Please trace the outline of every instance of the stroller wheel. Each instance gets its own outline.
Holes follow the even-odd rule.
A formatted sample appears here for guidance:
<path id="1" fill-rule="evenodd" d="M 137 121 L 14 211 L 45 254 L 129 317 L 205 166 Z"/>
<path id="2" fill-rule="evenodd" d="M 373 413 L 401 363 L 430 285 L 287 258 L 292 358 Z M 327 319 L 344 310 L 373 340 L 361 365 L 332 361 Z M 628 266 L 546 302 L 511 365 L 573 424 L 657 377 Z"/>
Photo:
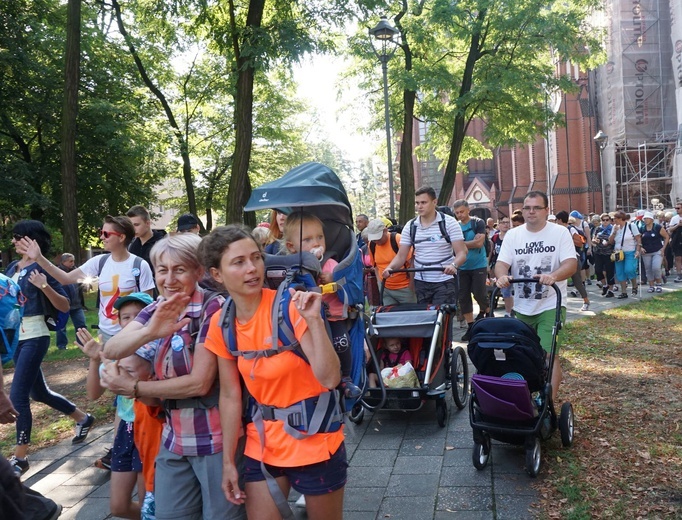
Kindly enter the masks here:
<path id="1" fill-rule="evenodd" d="M 466 405 L 468 399 L 469 387 L 469 372 L 467 355 L 462 347 L 456 347 L 453 351 L 451 357 L 451 365 L 450 374 L 451 378 L 453 399 L 456 405 L 459 410 L 463 409 Z"/>
<path id="2" fill-rule="evenodd" d="M 447 405 L 444 398 L 440 398 L 436 400 L 436 413 L 438 425 L 441 427 L 445 427 L 447 418 Z"/>
<path id="3" fill-rule="evenodd" d="M 572 445 L 574 433 L 574 416 L 572 406 L 570 402 L 563 402 L 559 419 L 559 428 L 561 436 L 562 445 L 565 447 L 569 447 Z"/>
<path id="4" fill-rule="evenodd" d="M 364 416 L 365 411 L 363 406 L 358 401 L 352 408 L 350 413 L 348 417 L 350 421 L 355 424 L 359 425 L 363 422 Z"/>
<path id="5" fill-rule="evenodd" d="M 541 461 L 541 448 L 540 439 L 537 437 L 535 437 L 532 442 L 532 446 L 526 448 L 526 471 L 530 477 L 536 477 L 539 472 Z"/>
<path id="6" fill-rule="evenodd" d="M 482 437 L 483 442 L 479 443 L 475 442 L 472 454 L 472 458 L 473 466 L 478 470 L 483 470 L 487 465 L 489 460 L 491 448 L 491 443 L 490 438 L 486 433 Z"/>

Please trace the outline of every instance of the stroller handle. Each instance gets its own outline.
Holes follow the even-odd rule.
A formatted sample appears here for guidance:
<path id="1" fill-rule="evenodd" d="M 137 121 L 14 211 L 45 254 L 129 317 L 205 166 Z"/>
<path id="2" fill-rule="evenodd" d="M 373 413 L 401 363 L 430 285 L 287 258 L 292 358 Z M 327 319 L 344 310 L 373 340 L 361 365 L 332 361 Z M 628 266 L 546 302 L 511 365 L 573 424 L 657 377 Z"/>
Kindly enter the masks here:
<path id="1" fill-rule="evenodd" d="M 401 268 L 391 269 L 391 270 L 387 278 L 390 278 L 393 274 L 398 273 L 404 273 L 427 272 L 427 271 L 434 272 L 444 272 L 445 267 L 440 266 L 436 267 L 432 267 L 410 268 Z M 383 305 L 383 298 L 385 286 L 385 283 L 380 283 L 380 301 Z"/>
<path id="2" fill-rule="evenodd" d="M 561 291 L 555 283 L 550 286 L 554 289 L 556 296 L 556 314 L 555 323 L 560 323 L 561 319 L 561 308 L 562 298 Z M 539 283 L 538 278 L 511 278 L 509 281 L 510 285 L 520 283 Z M 500 288 L 494 283 L 490 299 L 490 315 L 492 315 L 495 299 Z"/>

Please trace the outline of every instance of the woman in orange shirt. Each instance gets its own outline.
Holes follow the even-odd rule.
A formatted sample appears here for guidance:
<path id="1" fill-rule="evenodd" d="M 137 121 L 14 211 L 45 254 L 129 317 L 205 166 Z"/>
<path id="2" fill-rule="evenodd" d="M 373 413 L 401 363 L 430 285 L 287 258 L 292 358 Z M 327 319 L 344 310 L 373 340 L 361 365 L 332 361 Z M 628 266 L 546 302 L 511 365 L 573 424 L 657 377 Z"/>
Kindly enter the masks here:
<path id="1" fill-rule="evenodd" d="M 264 443 L 262 443 L 255 423 L 249 423 L 246 428 L 244 491 L 240 489 L 234 455 L 242 424 L 240 373 L 249 392 L 257 403 L 281 410 L 334 389 L 340 383 L 340 365 L 321 316 L 321 294 L 290 290 L 289 315 L 294 334 L 306 359 L 290 350 L 268 357 L 233 356 L 226 346 L 218 312 L 211 320 L 205 346 L 217 355 L 221 390 L 219 405 L 224 442 L 223 489 L 228 500 L 236 504 L 246 503 L 248 518 L 278 518 L 282 515 L 276 501 L 271 494 L 263 468 L 274 478 L 285 501 L 291 487 L 305 496 L 308 517 L 312 519 L 341 519 L 347 465 L 342 425 L 325 433 L 318 433 L 298 439 L 288 433 L 282 420 L 263 420 Z M 246 229 L 233 225 L 214 229 L 200 244 L 199 256 L 214 278 L 228 290 L 235 308 L 234 333 L 236 348 L 240 351 L 269 350 L 272 334 L 271 312 L 277 291 L 263 288 L 264 262 L 260 247 Z"/>

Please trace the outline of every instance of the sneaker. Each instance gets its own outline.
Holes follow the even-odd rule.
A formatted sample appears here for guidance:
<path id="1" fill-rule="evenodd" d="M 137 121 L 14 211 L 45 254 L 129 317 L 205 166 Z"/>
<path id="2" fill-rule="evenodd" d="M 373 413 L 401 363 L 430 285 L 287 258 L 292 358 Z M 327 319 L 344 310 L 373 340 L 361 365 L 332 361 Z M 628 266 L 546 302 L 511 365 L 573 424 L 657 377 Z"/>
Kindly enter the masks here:
<path id="1" fill-rule="evenodd" d="M 682 283 L 682 278 L 681 276 L 677 276 L 674 280 L 675 283 Z"/>
<path id="2" fill-rule="evenodd" d="M 597 281 L 596 284 L 598 288 L 602 289 L 604 285 L 601 281 Z"/>
<path id="3" fill-rule="evenodd" d="M 661 284 L 657 284 L 655 288 L 655 292 L 658 293 L 662 293 L 662 288 Z"/>
<path id="4" fill-rule="evenodd" d="M 475 319 L 475 321 L 477 321 L 486 317 L 486 313 L 484 312 L 479 312 Z"/>
<path id="5" fill-rule="evenodd" d="M 302 495 L 296 500 L 295 505 L 298 508 L 305 508 L 306 506 L 306 504 L 305 495 Z"/>
<path id="6" fill-rule="evenodd" d="M 580 311 L 584 312 L 589 310 L 589 303 L 584 303 L 581 308 Z"/>
<path id="7" fill-rule="evenodd" d="M 615 296 L 613 292 L 609 290 L 605 296 L 607 298 L 613 298 Z"/>
<path id="8" fill-rule="evenodd" d="M 627 293 L 624 292 L 624 293 L 619 294 L 617 298 L 620 299 L 627 299 L 628 297 Z"/>
<path id="9" fill-rule="evenodd" d="M 612 286 L 611 291 L 615 292 L 619 291 L 619 287 L 617 285 L 613 285 L 615 286 Z"/>
<path id="10" fill-rule="evenodd" d="M 348 399 L 357 399 L 361 397 L 362 393 L 359 387 L 354 384 L 350 377 L 343 377 L 340 385 L 344 395 Z"/>
<path id="11" fill-rule="evenodd" d="M 647 290 L 648 293 L 653 293 L 655 292 L 655 288 L 652 286 L 650 286 Z"/>
<path id="12" fill-rule="evenodd" d="M 16 476 L 19 477 L 23 474 L 28 470 L 30 466 L 28 458 L 20 459 L 13 455 L 8 461 L 12 467 L 14 471 Z"/>
<path id="13" fill-rule="evenodd" d="M 578 293 L 575 291 L 570 291 L 569 293 L 571 297 L 578 297 Z"/>
<path id="14" fill-rule="evenodd" d="M 101 469 L 107 470 L 111 470 L 111 466 L 112 448 L 109 448 L 104 456 L 99 459 L 95 460 L 95 466 Z"/>
<path id="15" fill-rule="evenodd" d="M 606 296 L 606 295 L 609 291 L 610 293 L 608 285 L 604 285 L 602 289 L 602 296 Z"/>
<path id="16" fill-rule="evenodd" d="M 95 419 L 91 414 L 87 414 L 84 423 L 76 423 L 76 434 L 72 440 L 72 444 L 79 444 L 83 442 L 87 437 L 94 423 Z"/>
<path id="17" fill-rule="evenodd" d="M 468 342 L 470 339 L 470 332 L 471 328 L 469 328 L 461 338 L 461 342 Z"/>
<path id="18" fill-rule="evenodd" d="M 591 278 L 590 280 L 589 278 L 586 282 L 586 284 L 591 286 L 592 284 Z"/>
<path id="19" fill-rule="evenodd" d="M 638 288 L 634 287 L 632 289 L 632 294 L 633 296 L 637 296 L 638 294 Z"/>

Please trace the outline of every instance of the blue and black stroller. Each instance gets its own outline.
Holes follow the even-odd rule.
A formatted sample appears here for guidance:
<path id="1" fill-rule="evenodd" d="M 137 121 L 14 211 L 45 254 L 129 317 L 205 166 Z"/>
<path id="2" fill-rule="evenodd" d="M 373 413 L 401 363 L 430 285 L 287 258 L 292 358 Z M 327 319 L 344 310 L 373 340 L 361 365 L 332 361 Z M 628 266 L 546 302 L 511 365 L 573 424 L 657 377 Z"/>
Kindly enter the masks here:
<path id="1" fill-rule="evenodd" d="M 319 163 L 308 162 L 294 168 L 278 179 L 254 189 L 245 207 L 245 211 L 252 211 L 276 208 L 289 208 L 293 211 L 305 211 L 318 217 L 323 223 L 327 248 L 323 259 L 332 258 L 338 262 L 333 272 L 333 283 L 320 287 L 323 293 L 335 292 L 347 313 L 345 321 L 352 357 L 351 379 L 358 386 L 362 386 L 365 379 L 364 370 L 364 318 L 363 267 L 361 254 L 354 234 L 352 209 L 345 190 L 338 176 L 328 167 Z M 310 252 L 290 255 L 266 255 L 266 282 L 272 288 L 281 290 L 292 285 L 301 284 L 316 291 L 314 280 L 319 271 L 319 262 Z M 355 401 L 345 403 L 346 409 L 351 410 Z"/>
<path id="2" fill-rule="evenodd" d="M 570 402 L 564 402 L 558 417 L 552 399 L 551 375 L 556 353 L 556 341 L 561 319 L 561 292 L 553 285 L 557 297 L 555 321 L 552 336 L 552 343 L 549 355 L 543 350 L 536 332 L 524 322 L 511 317 L 499 318 L 488 317 L 475 322 L 471 329 L 471 336 L 468 346 L 468 354 L 478 373 L 471 377 L 470 423 L 473 430 L 474 447 L 472 457 L 473 466 L 480 470 L 487 466 L 491 450 L 491 438 L 509 444 L 526 446 L 526 471 L 532 477 L 537 476 L 541 462 L 541 441 L 549 439 L 555 430 L 559 428 L 563 445 L 567 447 L 572 444 L 574 428 L 573 408 Z M 513 279 L 511 283 L 537 283 L 536 279 Z M 491 297 L 491 311 L 498 287 L 494 287 Z"/>

